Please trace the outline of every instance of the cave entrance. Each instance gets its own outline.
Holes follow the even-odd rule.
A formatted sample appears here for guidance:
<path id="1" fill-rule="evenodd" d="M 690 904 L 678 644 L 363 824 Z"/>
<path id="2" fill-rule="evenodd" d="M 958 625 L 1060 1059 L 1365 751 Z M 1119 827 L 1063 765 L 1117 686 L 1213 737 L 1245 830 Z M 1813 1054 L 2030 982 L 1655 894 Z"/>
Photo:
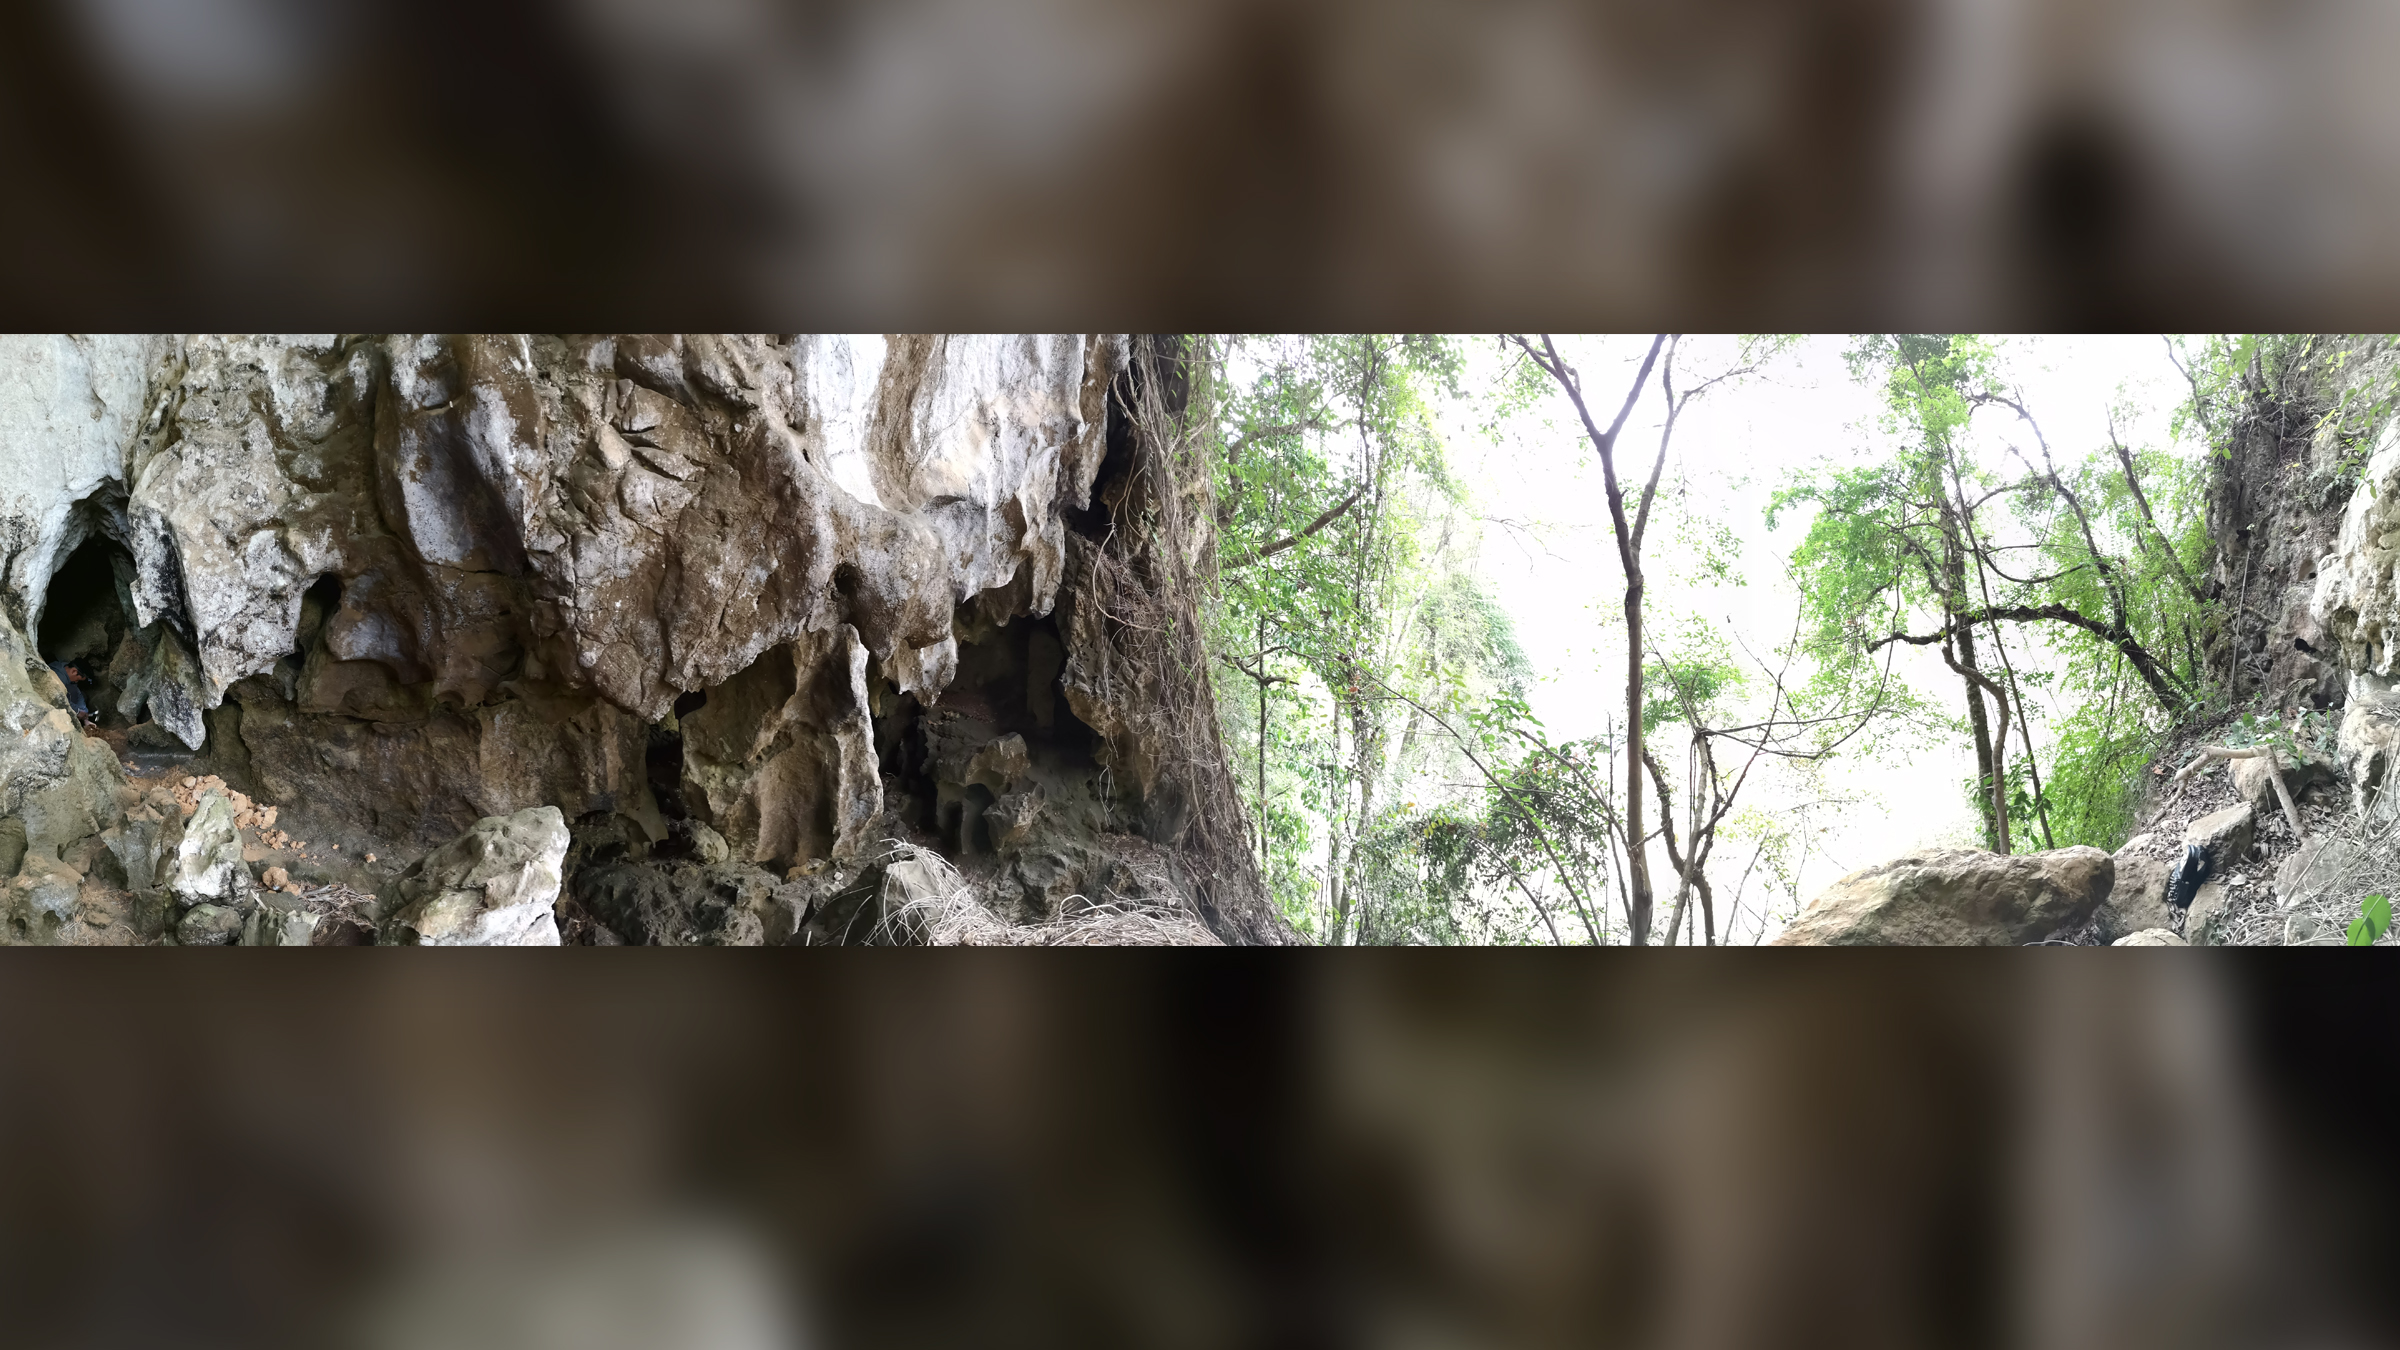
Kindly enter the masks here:
<path id="1" fill-rule="evenodd" d="M 45 663 L 74 666 L 83 677 L 81 689 L 86 704 L 110 726 L 123 722 L 115 706 L 123 672 L 114 670 L 116 656 L 134 630 L 130 585 L 135 573 L 132 557 L 122 547 L 104 538 L 93 536 L 77 547 L 50 578 L 35 643 Z"/>

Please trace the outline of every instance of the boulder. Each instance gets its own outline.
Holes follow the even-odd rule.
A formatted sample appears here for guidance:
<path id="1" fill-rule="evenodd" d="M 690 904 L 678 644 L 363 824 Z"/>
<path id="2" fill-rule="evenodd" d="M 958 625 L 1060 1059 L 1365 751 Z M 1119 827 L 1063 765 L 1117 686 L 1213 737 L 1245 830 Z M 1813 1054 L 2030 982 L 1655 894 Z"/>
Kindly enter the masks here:
<path id="1" fill-rule="evenodd" d="M 2172 865 L 2168 860 L 2141 854 L 2127 856 L 2122 852 L 2115 858 L 2115 874 L 2111 892 L 2093 914 L 2103 940 L 2113 942 L 2133 933 L 2169 927 L 2172 913 L 2166 899 Z"/>
<path id="2" fill-rule="evenodd" d="M 2083 923 L 2111 893 L 2116 871 L 2112 856 L 2096 848 L 2077 847 L 2039 853 L 2004 856 L 1973 849 L 1928 849 L 1848 875 L 1824 892 L 1774 941 L 1775 945 L 2020 945 Z"/>
<path id="3" fill-rule="evenodd" d="M 225 945 L 234 942 L 241 932 L 244 921 L 241 913 L 228 906 L 204 902 L 190 908 L 182 917 L 175 929 L 178 941 L 184 946 L 202 946 Z"/>
<path id="4" fill-rule="evenodd" d="M 169 883 L 178 860 L 183 822 L 143 806 L 130 813 L 122 823 L 102 832 L 100 838 L 125 875 L 127 888 L 140 893 Z"/>
<path id="5" fill-rule="evenodd" d="M 1005 856 L 1013 856 L 1022 851 L 1034 838 L 1041 816 L 1041 798 L 1037 789 L 1005 794 L 983 812 L 987 830 L 995 851 Z"/>
<path id="6" fill-rule="evenodd" d="M 24 858 L 19 875 L 7 884 L 6 913 L 11 940 L 22 942 L 46 942 L 55 940 L 63 926 L 77 911 L 83 876 L 68 865 L 33 851 Z"/>
<path id="7" fill-rule="evenodd" d="M 2185 940 L 2163 926 L 2142 930 L 2114 940 L 2110 945 L 2121 947 L 2159 946 L 2174 947 L 2183 947 L 2188 945 Z"/>
<path id="8" fill-rule="evenodd" d="M 695 821 L 689 824 L 690 840 L 694 856 L 704 867 L 726 863 L 730 858 L 732 850 L 724 836 L 706 824 Z"/>
<path id="9" fill-rule="evenodd" d="M 2282 818 L 2282 804 L 2275 792 L 2266 756 L 2231 760 L 2233 782 L 2257 818 Z M 2340 781 L 2338 768 L 2329 760 L 2304 756 L 2288 757 L 2278 755 L 2285 786 L 2297 804 L 2311 791 L 2331 787 Z"/>
<path id="10" fill-rule="evenodd" d="M 469 831 L 406 868 L 393 884 L 398 906 L 384 923 L 381 939 L 386 945 L 560 945 L 554 909 L 561 887 L 561 868 L 569 843 L 569 833 L 559 808 L 547 806 L 481 819 Z"/>
<path id="11" fill-rule="evenodd" d="M 988 743 L 972 756 L 966 767 L 965 781 L 984 786 L 996 795 L 1008 793 L 1030 773 L 1031 765 L 1027 745 L 1021 735 L 1009 734 Z"/>
<path id="12" fill-rule="evenodd" d="M 2332 836 L 2321 836 L 2307 842 L 2284 859 L 2275 874 L 2273 889 L 2280 904 L 2286 908 L 2326 895 L 2367 860 L 2360 849 L 2348 840 Z"/>
<path id="13" fill-rule="evenodd" d="M 168 886 L 184 904 L 214 901 L 242 907 L 254 886 L 242 855 L 243 847 L 236 821 L 234 805 L 223 792 L 202 791 L 191 816 L 185 821 L 171 867 Z"/>
<path id="14" fill-rule="evenodd" d="M 2196 819 L 2184 830 L 2183 843 L 2200 846 L 2209 856 L 2212 872 L 2221 873 L 2241 862 L 2249 853 L 2255 838 L 2255 816 L 2249 805 L 2236 805 Z"/>
<path id="15" fill-rule="evenodd" d="M 105 742 L 82 735 L 69 712 L 51 709 L 17 736 L 0 735 L 0 814 L 16 814 L 23 820 L 29 849 L 54 855 L 76 841 L 96 835 L 124 817 L 120 793 L 127 785 L 121 764 Z M 0 659 L 5 657 L 5 643 L 0 643 Z"/>

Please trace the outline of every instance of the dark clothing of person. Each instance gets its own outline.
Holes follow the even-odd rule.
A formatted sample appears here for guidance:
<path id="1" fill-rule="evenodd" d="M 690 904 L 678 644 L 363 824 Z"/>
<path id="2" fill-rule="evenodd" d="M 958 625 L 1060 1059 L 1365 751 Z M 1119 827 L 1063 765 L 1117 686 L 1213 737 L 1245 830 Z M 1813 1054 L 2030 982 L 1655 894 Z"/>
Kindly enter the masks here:
<path id="1" fill-rule="evenodd" d="M 90 710 L 78 683 L 69 677 L 67 662 L 50 662 L 50 667 L 60 680 L 65 689 L 71 710 L 80 717 L 90 716 Z"/>

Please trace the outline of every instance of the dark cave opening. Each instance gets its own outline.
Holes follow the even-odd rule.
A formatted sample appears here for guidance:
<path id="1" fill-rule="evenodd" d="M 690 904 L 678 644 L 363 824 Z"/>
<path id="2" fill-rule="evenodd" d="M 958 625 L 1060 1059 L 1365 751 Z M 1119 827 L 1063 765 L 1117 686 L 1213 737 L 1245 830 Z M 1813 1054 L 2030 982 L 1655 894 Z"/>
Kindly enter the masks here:
<path id="1" fill-rule="evenodd" d="M 689 691 L 678 696 L 672 707 L 671 715 L 650 728 L 645 755 L 646 777 L 660 811 L 673 826 L 690 819 L 682 785 L 685 756 L 681 720 L 707 705 L 706 691 Z"/>
<path id="2" fill-rule="evenodd" d="M 683 786 L 685 763 L 685 740 L 681 720 L 704 708 L 709 700 L 706 691 L 686 691 L 675 699 L 669 716 L 649 728 L 645 750 L 645 776 L 650 792 L 669 829 L 669 837 L 655 844 L 650 855 L 662 859 L 685 858 L 696 856 L 691 836 L 691 815 Z"/>
<path id="3" fill-rule="evenodd" d="M 124 677 L 116 659 L 134 629 L 130 591 L 133 563 L 129 553 L 111 541 L 94 536 L 77 547 L 51 578 L 38 628 L 37 646 L 45 663 L 73 668 L 81 677 L 80 694 L 85 704 L 109 724 L 121 722 L 114 705 Z"/>
<path id="4" fill-rule="evenodd" d="M 875 739 L 888 811 L 957 859 L 996 852 L 987 814 L 999 798 L 992 785 L 964 779 L 978 751 L 1010 736 L 1021 737 L 1036 781 L 1046 780 L 1054 791 L 1069 779 L 1090 779 L 1100 772 L 1101 735 L 1075 715 L 1060 689 L 1065 660 L 1064 640 L 1055 617 L 1022 617 L 996 627 L 962 605 L 953 627 L 958 639 L 958 662 L 953 679 L 930 707 L 911 694 L 891 698 L 887 715 L 874 717 Z"/>
<path id="5" fill-rule="evenodd" d="M 321 576 L 304 592 L 295 626 L 293 650 L 278 662 L 275 674 L 278 686 L 286 701 L 296 703 L 300 696 L 300 683 L 312 650 L 318 645 L 327 623 L 340 607 L 343 586 L 338 576 L 328 573 Z"/>

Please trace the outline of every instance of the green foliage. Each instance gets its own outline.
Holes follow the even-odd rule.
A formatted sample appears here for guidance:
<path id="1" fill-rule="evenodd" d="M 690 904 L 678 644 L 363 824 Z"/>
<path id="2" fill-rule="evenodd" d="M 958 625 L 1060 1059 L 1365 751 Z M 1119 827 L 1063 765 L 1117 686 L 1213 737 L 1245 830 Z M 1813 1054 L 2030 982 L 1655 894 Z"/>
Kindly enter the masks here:
<path id="1" fill-rule="evenodd" d="M 2371 946 L 2390 928 L 2392 920 L 2391 906 L 2384 895 L 2373 894 L 2365 897 L 2360 916 L 2352 922 L 2348 929 L 2346 946 Z"/>
<path id="2" fill-rule="evenodd" d="M 2157 748 L 2159 728 L 2142 717 L 2112 716 L 2109 703 L 2077 703 L 2068 714 L 2051 725 L 2056 747 L 2045 772 L 2044 793 L 2052 839 L 2057 847 L 2089 846 L 2113 850 L 2123 841 L 2134 818 L 2137 779 Z M 2012 820 L 2021 847 L 2032 846 L 2031 821 Z"/>
<path id="3" fill-rule="evenodd" d="M 1417 707 L 1467 705 L 1495 694 L 1522 693 L 1529 671 L 1507 615 L 1481 588 L 1474 571 L 1475 533 L 1444 453 L 1437 409 L 1463 397 L 1464 351 L 1450 338 L 1368 334 L 1218 340 L 1207 375 L 1221 447 L 1217 496 L 1219 579 L 1210 642 L 1230 671 L 1218 682 L 1224 730 L 1254 816 L 1263 821 L 1262 866 L 1281 908 L 1296 925 L 1330 942 L 1375 929 L 1390 940 L 1454 941 L 1468 930 L 1420 905 L 1423 888 L 1408 880 L 1406 822 L 1435 808 L 1470 771 L 1461 749 Z"/>
<path id="4" fill-rule="evenodd" d="M 2332 758 L 2336 728 L 2335 718 L 2323 711 L 2309 710 L 2287 719 L 2252 710 L 2242 713 L 2228 726 L 2222 738 L 2228 748 L 2265 747 L 2273 749 L 2287 767 L 2308 759 L 2325 760 Z"/>
<path id="5" fill-rule="evenodd" d="M 2065 710 L 2046 719 L 2053 746 L 2039 773 L 2023 762 L 2020 728 L 2000 747 L 2011 846 L 2042 847 L 2045 816 L 2049 842 L 2114 847 L 2130 819 L 2135 778 L 2172 719 L 2211 695 L 2204 659 L 2224 620 L 2203 584 L 2213 554 L 2206 528 L 2207 463 L 2157 447 L 2122 444 L 2112 428 L 2137 420 L 2122 401 L 2111 407 L 2111 436 L 2098 446 L 2052 447 L 2007 383 L 2005 353 L 1980 339 L 1901 335 L 1859 339 L 1849 353 L 1853 375 L 1883 393 L 1885 440 L 1849 465 L 1827 465 L 1788 481 L 1770 504 L 1770 527 L 1788 514 L 1808 519 L 1791 563 L 1806 600 L 1807 638 L 1818 689 L 1868 678 L 1875 644 L 1899 634 L 1973 633 L 1982 675 L 2010 691 L 2012 723 L 2042 712 L 2034 694 Z M 2221 443 L 2259 371 L 2290 368 L 2305 352 L 2290 342 L 2232 338 L 2169 346 L 2191 375 L 2194 397 L 2179 408 L 2173 425 Z M 1916 706 L 1918 733 L 1962 734 L 1965 720 Z M 1965 784 L 1994 831 L 1987 783 Z M 1975 619 L 1990 609 L 2079 617 Z"/>
<path id="6" fill-rule="evenodd" d="M 1740 693 L 1747 687 L 1747 673 L 1728 658 L 1712 634 L 1697 634 L 1699 642 L 1710 643 L 1698 655 L 1644 663 L 1643 727 L 1646 738 L 1660 726 L 1688 722 L 1687 707 L 1705 714 L 1725 699 Z M 1686 642 L 1694 641 L 1694 635 L 1687 633 Z"/>

